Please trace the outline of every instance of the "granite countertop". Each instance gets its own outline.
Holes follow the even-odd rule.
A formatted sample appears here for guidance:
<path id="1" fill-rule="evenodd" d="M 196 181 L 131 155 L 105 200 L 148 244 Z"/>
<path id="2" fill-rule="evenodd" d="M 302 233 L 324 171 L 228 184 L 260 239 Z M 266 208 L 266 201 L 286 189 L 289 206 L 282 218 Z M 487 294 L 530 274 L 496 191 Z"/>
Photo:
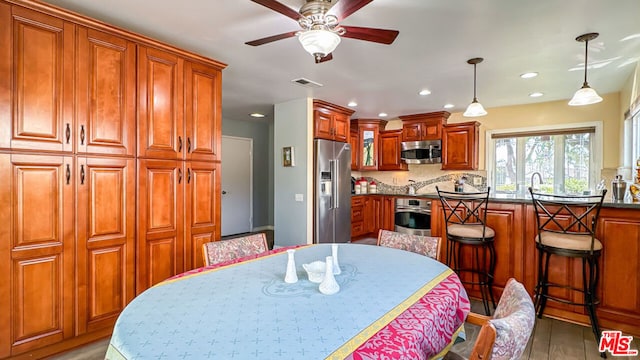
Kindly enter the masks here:
<path id="1" fill-rule="evenodd" d="M 502 203 L 531 203 L 531 196 L 527 194 L 526 195 L 512 194 L 492 194 L 489 198 L 491 202 Z M 603 208 L 621 208 L 640 209 L 640 201 L 633 201 L 627 197 L 624 201 L 614 201 L 611 196 L 607 195 L 603 203 Z M 432 199 L 438 199 L 437 193 L 426 193 L 411 195 L 407 194 L 389 193 L 385 193 L 377 192 L 379 193 L 356 194 L 352 194 L 352 196 L 358 196 L 379 195 L 403 197 L 412 197 Z"/>

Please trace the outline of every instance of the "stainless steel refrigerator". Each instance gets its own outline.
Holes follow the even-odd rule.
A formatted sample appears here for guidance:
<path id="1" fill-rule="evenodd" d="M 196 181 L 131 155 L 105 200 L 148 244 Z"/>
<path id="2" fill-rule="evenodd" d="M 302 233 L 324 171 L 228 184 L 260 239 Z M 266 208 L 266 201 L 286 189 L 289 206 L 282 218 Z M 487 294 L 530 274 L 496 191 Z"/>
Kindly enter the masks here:
<path id="1" fill-rule="evenodd" d="M 350 241 L 351 235 L 351 149 L 349 144 L 327 140 L 318 139 L 314 141 L 314 243 L 345 243 Z"/>

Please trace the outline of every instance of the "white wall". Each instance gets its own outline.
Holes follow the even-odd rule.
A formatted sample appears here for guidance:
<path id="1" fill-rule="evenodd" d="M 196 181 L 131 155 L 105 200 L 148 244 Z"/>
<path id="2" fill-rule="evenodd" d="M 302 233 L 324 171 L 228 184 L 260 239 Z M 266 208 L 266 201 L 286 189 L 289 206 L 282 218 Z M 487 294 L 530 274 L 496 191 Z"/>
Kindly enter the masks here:
<path id="1" fill-rule="evenodd" d="M 313 129 L 312 98 L 304 98 L 276 104 L 274 110 L 274 215 L 275 237 L 274 242 L 277 247 L 312 243 L 313 219 L 312 200 L 313 162 Z M 284 167 L 282 159 L 282 147 L 294 146 L 295 166 L 291 167 Z M 295 194 L 303 194 L 303 202 L 295 201 Z"/>

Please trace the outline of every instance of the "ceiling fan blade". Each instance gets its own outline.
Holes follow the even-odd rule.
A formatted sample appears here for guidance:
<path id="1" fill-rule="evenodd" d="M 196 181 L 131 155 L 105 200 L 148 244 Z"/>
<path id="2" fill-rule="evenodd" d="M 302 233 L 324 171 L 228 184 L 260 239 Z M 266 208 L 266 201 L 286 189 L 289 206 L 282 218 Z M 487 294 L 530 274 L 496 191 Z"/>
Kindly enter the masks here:
<path id="1" fill-rule="evenodd" d="M 297 21 L 301 18 L 301 14 L 293 9 L 275 0 L 250 0 L 264 6 L 270 9 L 286 16 L 292 19 Z"/>
<path id="2" fill-rule="evenodd" d="M 245 44 L 253 46 L 257 46 L 272 42 L 279 40 L 285 39 L 290 37 L 294 37 L 298 31 L 291 31 L 293 32 L 289 32 L 271 36 L 251 41 L 245 43 Z"/>
<path id="3" fill-rule="evenodd" d="M 341 35 L 342 37 L 362 40 L 386 44 L 392 44 L 400 32 L 396 30 L 391 30 L 372 28 L 363 27 L 345 26 L 341 26 L 346 30 L 345 34 Z"/>
<path id="4" fill-rule="evenodd" d="M 333 59 L 332 53 L 329 54 L 319 60 L 316 60 L 316 64 L 319 63 L 325 62 Z"/>
<path id="5" fill-rule="evenodd" d="M 328 13 L 336 16 L 339 22 L 346 18 L 352 14 L 374 0 L 340 0 L 333 6 L 332 6 Z"/>

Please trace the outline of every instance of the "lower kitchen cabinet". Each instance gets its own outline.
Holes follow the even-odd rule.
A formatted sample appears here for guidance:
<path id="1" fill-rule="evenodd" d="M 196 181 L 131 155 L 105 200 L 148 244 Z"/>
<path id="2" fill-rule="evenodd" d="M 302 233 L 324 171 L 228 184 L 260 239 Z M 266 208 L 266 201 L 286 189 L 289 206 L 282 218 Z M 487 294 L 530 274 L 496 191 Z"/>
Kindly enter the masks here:
<path id="1" fill-rule="evenodd" d="M 600 303 L 596 309 L 601 327 L 618 330 L 640 337 L 640 209 L 606 207 L 601 209 L 596 236 L 603 244 L 603 251 L 599 261 L 600 277 L 597 292 Z M 535 237 L 537 233 L 533 206 L 528 203 L 512 203 L 490 202 L 487 211 L 487 225 L 495 230 L 496 267 L 495 272 L 494 295 L 498 300 L 506 283 L 511 276 L 522 282 L 533 297 L 538 275 L 537 259 L 539 255 L 535 245 Z M 582 288 L 582 265 L 580 260 L 557 256 L 553 256 L 550 261 L 550 281 Z M 584 307 L 548 301 L 545 310 L 545 315 L 585 324 L 590 322 Z M 441 205 L 439 200 L 432 200 L 432 236 L 442 236 L 446 247 L 446 237 Z M 550 293 L 569 301 L 581 300 L 581 294 L 563 289 L 550 289 Z M 470 296 L 480 298 L 479 290 L 473 287 L 467 288 Z M 472 260 L 470 252 L 463 252 L 463 259 Z"/>
<path id="2" fill-rule="evenodd" d="M 377 238 L 380 229 L 393 230 L 394 226 L 394 196 L 380 195 L 373 195 L 368 195 L 352 196 L 351 222 L 352 226 L 352 238 L 357 238 L 365 236 Z"/>

